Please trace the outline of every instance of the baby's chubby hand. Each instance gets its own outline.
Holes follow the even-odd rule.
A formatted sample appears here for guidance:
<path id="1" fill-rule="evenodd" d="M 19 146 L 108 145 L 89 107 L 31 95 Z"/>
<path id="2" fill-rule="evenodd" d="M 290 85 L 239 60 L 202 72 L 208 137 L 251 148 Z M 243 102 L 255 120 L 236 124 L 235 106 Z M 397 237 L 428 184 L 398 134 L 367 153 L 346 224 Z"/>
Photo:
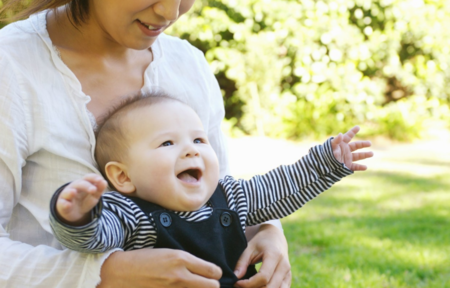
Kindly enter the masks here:
<path id="1" fill-rule="evenodd" d="M 107 183 L 102 176 L 93 173 L 85 175 L 82 179 L 73 181 L 67 186 L 63 190 L 58 197 L 56 204 L 56 212 L 61 221 L 62 221 L 73 226 L 80 226 L 89 223 L 91 210 L 96 206 L 107 185 Z"/>
<path id="2" fill-rule="evenodd" d="M 359 132 L 360 128 L 359 126 L 355 126 L 344 134 L 341 133 L 333 139 L 331 143 L 334 156 L 340 162 L 345 164 L 347 168 L 351 169 L 353 171 L 363 171 L 367 170 L 367 166 L 365 165 L 354 163 L 354 161 L 362 160 L 369 158 L 373 156 L 373 152 L 371 151 L 352 153 L 353 152 L 360 149 L 370 147 L 372 142 L 368 141 L 360 141 L 350 142 L 357 133 Z"/>

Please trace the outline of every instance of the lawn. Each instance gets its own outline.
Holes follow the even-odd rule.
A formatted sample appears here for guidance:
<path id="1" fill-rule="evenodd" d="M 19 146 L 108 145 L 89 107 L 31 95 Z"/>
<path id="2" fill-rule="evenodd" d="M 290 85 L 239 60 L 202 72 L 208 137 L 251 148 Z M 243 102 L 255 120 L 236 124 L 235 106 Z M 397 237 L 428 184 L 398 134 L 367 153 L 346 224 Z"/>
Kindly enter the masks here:
<path id="1" fill-rule="evenodd" d="M 357 179 L 349 179 L 340 183 L 293 215 L 282 221 L 290 247 L 290 254 L 293 276 L 293 287 L 434 287 L 439 288 L 450 287 L 450 177 L 443 175 L 423 178 L 408 174 L 376 172 L 358 175 Z"/>
<path id="2" fill-rule="evenodd" d="M 282 220 L 285 233 L 288 240 L 293 277 L 292 287 L 349 287 L 386 287 L 390 288 L 419 287 L 441 288 L 450 287 L 450 155 L 447 138 L 445 143 L 441 141 L 422 142 L 408 145 L 387 143 L 380 145 L 374 145 L 375 158 L 366 162 L 370 169 L 366 172 L 356 174 L 344 180 L 292 215 Z M 283 160 L 299 151 L 304 154 L 306 145 L 275 143 L 264 145 L 260 139 L 254 142 L 261 152 L 247 150 L 243 147 L 251 144 L 237 140 L 231 142 L 231 152 L 236 151 L 240 147 L 247 151 L 246 157 L 257 159 L 271 151 L 270 147 L 281 144 L 288 145 L 281 150 L 285 153 L 274 158 Z M 261 165 L 246 168 L 239 164 L 239 174 L 245 178 L 254 172 L 261 173 Z M 242 155 L 238 156 L 233 163 L 242 163 Z"/>

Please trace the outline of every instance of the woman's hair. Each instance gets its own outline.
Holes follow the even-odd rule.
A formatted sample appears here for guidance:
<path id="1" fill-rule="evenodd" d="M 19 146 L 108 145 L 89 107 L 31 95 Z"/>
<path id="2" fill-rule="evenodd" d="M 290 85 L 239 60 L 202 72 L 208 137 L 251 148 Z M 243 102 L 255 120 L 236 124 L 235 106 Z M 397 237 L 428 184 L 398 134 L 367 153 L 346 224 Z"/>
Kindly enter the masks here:
<path id="1" fill-rule="evenodd" d="M 72 23 L 76 26 L 81 24 L 86 21 L 89 15 L 89 0 L 33 0 L 27 5 L 28 1 L 20 0 L 5 0 L 3 7 L 0 6 L 0 21 L 13 21 L 26 18 L 35 13 L 48 9 L 52 9 L 56 10 L 57 8 L 65 5 L 69 9 L 66 9 L 67 14 Z"/>

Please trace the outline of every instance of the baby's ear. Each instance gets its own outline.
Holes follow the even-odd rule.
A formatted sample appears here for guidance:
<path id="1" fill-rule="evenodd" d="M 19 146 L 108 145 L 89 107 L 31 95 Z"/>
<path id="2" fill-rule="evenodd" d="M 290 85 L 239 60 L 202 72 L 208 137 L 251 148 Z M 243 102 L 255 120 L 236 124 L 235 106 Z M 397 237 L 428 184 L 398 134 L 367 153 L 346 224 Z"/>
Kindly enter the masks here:
<path id="1" fill-rule="evenodd" d="M 114 185 L 118 192 L 125 193 L 125 194 L 132 193 L 136 191 L 135 187 L 128 176 L 127 166 L 125 164 L 114 161 L 110 161 L 105 166 L 105 173 L 110 183 Z"/>

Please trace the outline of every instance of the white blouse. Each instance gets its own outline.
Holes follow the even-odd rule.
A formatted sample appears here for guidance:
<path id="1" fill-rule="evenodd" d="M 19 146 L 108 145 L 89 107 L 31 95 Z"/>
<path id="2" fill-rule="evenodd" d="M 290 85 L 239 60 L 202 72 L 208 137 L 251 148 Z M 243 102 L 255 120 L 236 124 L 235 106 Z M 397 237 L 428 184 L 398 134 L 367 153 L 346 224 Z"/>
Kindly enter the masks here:
<path id="1" fill-rule="evenodd" d="M 87 173 L 99 173 L 93 156 L 95 143 L 93 129 L 86 106 L 91 98 L 82 92 L 81 84 L 72 72 L 62 61 L 53 46 L 46 29 L 46 11 L 22 21 L 13 23 L 0 30 L 0 287 L 93 287 L 100 282 L 100 266 L 111 252 L 98 255 L 82 254 L 62 248 L 52 234 L 49 224 L 49 205 L 51 196 L 58 187 L 65 183 L 81 177 Z M 221 176 L 225 175 L 228 167 L 225 140 L 220 130 L 220 125 L 224 115 L 223 100 L 218 84 L 205 59 L 203 53 L 185 41 L 162 34 L 152 46 L 154 59 L 145 72 L 145 80 L 142 93 L 161 88 L 172 96 L 177 97 L 190 104 L 199 115 L 203 123 L 221 164 Z"/>

